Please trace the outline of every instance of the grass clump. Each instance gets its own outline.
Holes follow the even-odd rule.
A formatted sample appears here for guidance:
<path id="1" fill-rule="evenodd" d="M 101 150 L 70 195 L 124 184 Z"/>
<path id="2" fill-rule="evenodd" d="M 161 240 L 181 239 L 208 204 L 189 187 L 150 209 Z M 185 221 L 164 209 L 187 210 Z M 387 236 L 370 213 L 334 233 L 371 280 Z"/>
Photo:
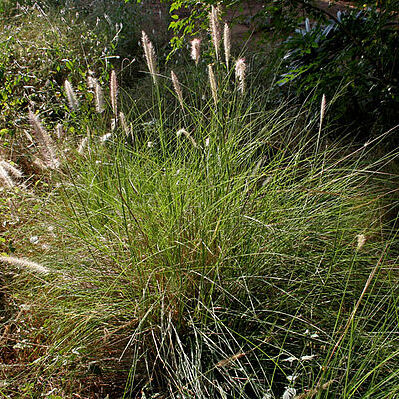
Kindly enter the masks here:
<path id="1" fill-rule="evenodd" d="M 14 291 L 34 308 L 36 328 L 29 337 L 41 345 L 34 350 L 20 349 L 20 354 L 32 367 L 23 378 L 33 382 L 39 375 L 44 378 L 35 391 L 38 396 L 51 382 L 65 398 L 75 392 L 89 394 L 99 385 L 111 397 L 259 398 L 298 397 L 383 398 L 397 395 L 398 334 L 396 258 L 397 254 L 396 219 L 390 212 L 397 205 L 388 194 L 397 177 L 383 170 L 398 154 L 392 153 L 373 161 L 374 145 L 389 133 L 365 145 L 351 148 L 327 141 L 318 116 L 285 104 L 272 111 L 264 106 L 266 94 L 258 93 L 245 81 L 246 63 L 240 58 L 238 80 L 219 63 L 210 68 L 210 82 L 205 68 L 189 79 L 165 78 L 149 62 L 153 88 L 153 103 L 144 113 L 138 105 L 118 103 L 116 77 L 112 72 L 112 107 L 81 126 L 86 144 L 60 161 L 55 188 L 46 204 L 45 217 L 37 226 L 50 248 L 41 257 L 50 274 L 22 276 L 12 282 Z M 126 112 L 118 119 L 117 107 Z M 48 230 L 49 221 L 56 229 Z M 15 382 L 22 378 L 15 372 Z"/>

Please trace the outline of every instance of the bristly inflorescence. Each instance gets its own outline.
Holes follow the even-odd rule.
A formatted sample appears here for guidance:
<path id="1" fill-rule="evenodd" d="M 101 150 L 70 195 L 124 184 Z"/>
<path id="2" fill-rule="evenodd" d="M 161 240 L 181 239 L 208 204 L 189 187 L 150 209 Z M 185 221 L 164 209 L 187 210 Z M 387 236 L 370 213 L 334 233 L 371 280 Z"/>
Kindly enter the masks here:
<path id="1" fill-rule="evenodd" d="M 142 43 L 145 55 L 147 66 L 152 77 L 154 84 L 157 84 L 157 77 L 156 58 L 155 51 L 153 45 L 144 31 L 142 31 Z"/>
<path id="2" fill-rule="evenodd" d="M 125 115 L 123 112 L 120 112 L 119 115 L 119 121 L 122 128 L 126 136 L 129 136 L 131 132 L 130 131 Z"/>
<path id="3" fill-rule="evenodd" d="M 35 137 L 40 148 L 44 163 L 45 167 L 52 169 L 56 169 L 61 165 L 56 155 L 56 152 L 53 140 L 48 133 L 44 128 L 41 123 L 39 117 L 29 110 L 29 119 L 34 132 Z"/>
<path id="4" fill-rule="evenodd" d="M 93 79 L 95 80 L 94 82 L 95 102 L 95 108 L 97 113 L 102 113 L 104 110 L 104 100 L 103 91 L 97 79 Z"/>
<path id="5" fill-rule="evenodd" d="M 10 256 L 0 256 L 0 262 L 9 264 L 15 266 L 26 269 L 26 270 L 43 274 L 47 274 L 51 271 L 50 270 L 44 266 L 40 264 L 23 258 L 19 258 Z"/>
<path id="6" fill-rule="evenodd" d="M 216 59 L 219 60 L 221 33 L 219 19 L 219 8 L 214 6 L 212 6 L 209 18 L 210 22 L 210 29 L 213 46 L 214 46 L 215 50 Z"/>
<path id="7" fill-rule="evenodd" d="M 184 135 L 192 144 L 194 148 L 197 148 L 198 146 L 197 142 L 195 140 L 192 136 L 188 131 L 184 129 L 179 129 L 176 134 L 178 138 L 179 137 L 182 135 Z"/>
<path id="8" fill-rule="evenodd" d="M 79 103 L 76 95 L 73 88 L 71 83 L 67 80 L 66 79 L 64 84 L 66 95 L 70 109 L 74 111 L 77 111 L 79 107 Z"/>
<path id="9" fill-rule="evenodd" d="M 320 115 L 320 129 L 321 129 L 323 122 L 325 114 L 326 108 L 326 98 L 325 94 L 323 94 L 321 102 Z"/>
<path id="10" fill-rule="evenodd" d="M 11 188 L 15 187 L 15 183 L 10 174 L 5 167 L 1 164 L 0 165 L 0 181 L 1 185 L 6 187 L 7 188 L 11 189 Z"/>
<path id="11" fill-rule="evenodd" d="M 241 93 L 244 94 L 245 90 L 245 81 L 246 71 L 247 65 L 246 67 L 245 59 L 241 58 L 237 60 L 235 68 L 235 73 L 236 79 L 238 83 L 238 88 Z"/>
<path id="12" fill-rule="evenodd" d="M 111 73 L 110 84 L 110 94 L 111 106 L 115 117 L 117 117 L 118 112 L 117 101 L 118 89 L 116 73 L 113 69 Z"/>
<path id="13" fill-rule="evenodd" d="M 217 90 L 217 86 L 216 79 L 214 74 L 212 65 L 208 65 L 208 72 L 211 90 L 212 95 L 215 105 L 216 107 L 218 102 Z"/>
<path id="14" fill-rule="evenodd" d="M 174 89 L 178 99 L 180 105 L 183 110 L 184 110 L 183 96 L 182 91 L 179 80 L 178 81 L 177 75 L 173 72 L 175 71 L 171 71 L 171 77 Z"/>
<path id="15" fill-rule="evenodd" d="M 229 64 L 231 49 L 231 31 L 228 24 L 226 23 L 225 22 L 224 29 L 224 33 L 223 37 L 224 41 L 224 46 L 225 58 L 227 70 L 229 69 Z"/>
<path id="16" fill-rule="evenodd" d="M 197 66 L 200 58 L 200 50 L 201 40 L 197 38 L 191 41 L 191 57 L 195 62 L 195 63 Z"/>

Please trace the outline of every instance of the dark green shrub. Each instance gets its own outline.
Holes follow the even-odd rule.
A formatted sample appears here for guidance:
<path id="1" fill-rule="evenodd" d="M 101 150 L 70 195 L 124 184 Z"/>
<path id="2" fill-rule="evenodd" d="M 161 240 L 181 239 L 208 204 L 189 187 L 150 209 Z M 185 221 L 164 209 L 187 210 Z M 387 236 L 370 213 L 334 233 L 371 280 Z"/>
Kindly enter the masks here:
<path id="1" fill-rule="evenodd" d="M 335 103 L 333 111 L 334 117 L 347 124 L 352 124 L 360 129 L 369 131 L 371 126 L 387 128 L 399 122 L 399 116 L 396 111 L 399 103 L 399 93 L 398 89 L 399 67 L 397 56 L 399 44 L 395 15 L 375 9 L 367 9 L 362 11 L 354 10 L 337 14 L 336 18 L 331 20 L 326 24 L 317 23 L 313 25 L 306 19 L 305 28 L 298 29 L 284 44 L 284 48 L 288 50 L 284 58 L 284 71 L 278 84 L 285 85 L 289 83 L 301 100 L 309 96 L 313 100 L 326 93 L 327 98 L 332 99 L 339 89 L 341 95 Z"/>

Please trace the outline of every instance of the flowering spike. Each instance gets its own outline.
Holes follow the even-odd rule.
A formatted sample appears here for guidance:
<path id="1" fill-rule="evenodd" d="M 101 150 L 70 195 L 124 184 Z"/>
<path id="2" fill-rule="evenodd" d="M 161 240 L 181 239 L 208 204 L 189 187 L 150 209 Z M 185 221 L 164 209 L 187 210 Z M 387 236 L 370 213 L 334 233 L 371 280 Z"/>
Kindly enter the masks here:
<path id="1" fill-rule="evenodd" d="M 213 70 L 212 65 L 208 65 L 208 71 L 210 84 L 212 96 L 215 104 L 216 107 L 218 102 L 217 95 L 217 85 L 215 77 Z"/>
<path id="2" fill-rule="evenodd" d="M 320 115 L 320 126 L 319 128 L 321 129 L 325 114 L 326 106 L 326 98 L 325 94 L 323 94 L 321 102 Z"/>
<path id="3" fill-rule="evenodd" d="M 181 87 L 178 79 L 176 73 L 175 75 L 174 71 L 171 71 L 171 75 L 173 86 L 182 110 L 184 110 L 183 97 Z"/>
<path id="4" fill-rule="evenodd" d="M 111 73 L 110 86 L 110 96 L 112 109 L 115 116 L 117 116 L 117 92 L 118 88 L 117 83 L 117 79 L 116 74 L 114 70 L 113 69 Z"/>
<path id="5" fill-rule="evenodd" d="M 15 184 L 13 180 L 7 170 L 1 164 L 0 167 L 0 182 L 4 183 L 2 185 L 11 189 L 11 188 L 15 187 Z"/>
<path id="6" fill-rule="evenodd" d="M 236 79 L 238 82 L 238 88 L 241 92 L 241 94 L 244 94 L 245 90 L 245 80 L 246 68 L 245 59 L 241 58 L 237 60 L 235 68 L 235 73 Z"/>
<path id="7" fill-rule="evenodd" d="M 5 160 L 1 160 L 3 161 L 0 161 L 0 166 L 4 168 L 5 170 L 16 178 L 21 178 L 23 177 L 23 173 L 17 168 L 12 165 L 11 163 L 5 161 Z"/>
<path id="8" fill-rule="evenodd" d="M 216 59 L 219 60 L 219 54 L 221 35 L 219 20 L 219 8 L 212 5 L 209 20 L 210 18 L 210 27 L 212 42 L 214 46 L 215 49 Z"/>
<path id="9" fill-rule="evenodd" d="M 229 63 L 231 48 L 231 31 L 227 23 L 225 23 L 224 28 L 224 36 L 223 34 L 224 42 L 224 48 L 226 64 L 227 70 L 229 70 Z"/>
<path id="10" fill-rule="evenodd" d="M 195 63 L 197 66 L 199 61 L 200 55 L 200 48 L 201 40 L 197 38 L 191 41 L 191 57 L 195 62 Z"/>
<path id="11" fill-rule="evenodd" d="M 41 274 L 46 274 L 50 272 L 50 270 L 42 265 L 35 262 L 33 262 L 23 258 L 19 258 L 10 256 L 0 256 L 0 262 L 6 263 L 15 266 L 24 268 L 34 272 L 43 273 Z"/>
<path id="12" fill-rule="evenodd" d="M 181 129 L 177 131 L 177 137 L 179 137 L 183 134 L 192 144 L 194 148 L 197 148 L 198 146 L 196 142 L 189 132 L 184 129 Z"/>
<path id="13" fill-rule="evenodd" d="M 34 132 L 35 137 L 40 147 L 42 155 L 44 159 L 44 165 L 51 169 L 56 169 L 59 167 L 60 163 L 56 156 L 55 146 L 52 139 L 42 125 L 38 116 L 31 111 L 29 111 L 29 119 Z"/>
<path id="14" fill-rule="evenodd" d="M 156 86 L 157 83 L 157 78 L 156 57 L 154 49 L 154 48 L 146 33 L 142 30 L 142 43 L 145 55 L 147 66 L 152 77 L 153 81 Z"/>
<path id="15" fill-rule="evenodd" d="M 70 109 L 74 111 L 77 111 L 79 107 L 79 104 L 75 93 L 71 84 L 68 80 L 65 80 L 64 86 L 65 88 L 66 95 Z"/>
<path id="16" fill-rule="evenodd" d="M 119 115 L 119 120 L 123 130 L 127 137 L 130 133 L 130 131 L 127 123 L 126 118 L 123 112 L 120 112 Z"/>

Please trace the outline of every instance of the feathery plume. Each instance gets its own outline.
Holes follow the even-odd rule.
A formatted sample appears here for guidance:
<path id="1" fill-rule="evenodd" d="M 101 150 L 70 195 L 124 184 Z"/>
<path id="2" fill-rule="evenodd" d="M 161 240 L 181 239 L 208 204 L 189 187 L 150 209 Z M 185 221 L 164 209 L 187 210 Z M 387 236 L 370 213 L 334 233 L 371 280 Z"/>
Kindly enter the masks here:
<path id="1" fill-rule="evenodd" d="M 117 79 L 116 74 L 114 70 L 113 69 L 111 73 L 110 84 L 110 92 L 111 104 L 114 115 L 117 116 L 117 92 L 118 88 L 117 83 Z"/>
<path id="2" fill-rule="evenodd" d="M 126 118 L 123 112 L 120 112 L 119 115 L 119 120 L 123 130 L 127 137 L 130 133 L 130 131 L 127 123 Z"/>
<path id="3" fill-rule="evenodd" d="M 191 41 L 191 57 L 195 62 L 195 63 L 197 66 L 199 61 L 200 55 L 200 48 L 201 40 L 197 38 Z"/>
<path id="4" fill-rule="evenodd" d="M 56 126 L 55 132 L 58 140 L 62 139 L 62 138 L 64 134 L 63 128 L 61 124 L 59 122 Z"/>
<path id="5" fill-rule="evenodd" d="M 112 132 L 116 129 L 117 123 L 117 118 L 112 118 L 111 121 L 110 125 L 111 131 Z"/>
<path id="6" fill-rule="evenodd" d="M 112 135 L 112 133 L 107 133 L 100 137 L 100 141 L 103 143 L 104 143 L 109 140 L 111 139 Z"/>
<path id="7" fill-rule="evenodd" d="M 83 155 L 84 152 L 86 147 L 87 147 L 88 143 L 88 137 L 84 137 L 80 143 L 78 148 L 77 151 L 80 155 Z"/>
<path id="8" fill-rule="evenodd" d="M 283 394 L 282 399 L 294 399 L 296 395 L 297 392 L 295 388 L 289 387 L 288 386 Z"/>
<path id="9" fill-rule="evenodd" d="M 173 86 L 182 110 L 184 110 L 183 97 L 181 87 L 178 79 L 176 73 L 175 75 L 174 71 L 171 71 L 171 76 L 173 84 Z"/>
<path id="10" fill-rule="evenodd" d="M 318 393 L 321 391 L 325 390 L 331 385 L 334 383 L 334 380 L 330 380 L 323 384 L 318 383 L 315 388 L 312 388 L 301 394 L 294 397 L 296 398 L 293 399 L 312 399 Z"/>
<path id="11" fill-rule="evenodd" d="M 145 55 L 147 66 L 152 77 L 153 81 L 156 86 L 157 83 L 157 78 L 156 57 L 154 49 L 154 48 L 146 33 L 142 30 L 142 43 Z"/>
<path id="12" fill-rule="evenodd" d="M 237 60 L 235 68 L 235 73 L 236 79 L 238 82 L 238 88 L 241 92 L 243 95 L 245 91 L 245 78 L 246 68 L 245 59 L 241 58 Z"/>
<path id="13" fill-rule="evenodd" d="M 321 102 L 320 114 L 320 118 L 318 134 L 316 144 L 316 153 L 318 153 L 321 135 L 322 127 L 325 113 L 326 105 L 326 96 L 323 94 Z"/>
<path id="14" fill-rule="evenodd" d="M 74 111 L 77 111 L 79 107 L 79 104 L 75 93 L 71 84 L 68 80 L 65 80 L 64 86 L 65 88 L 66 95 L 70 109 Z"/>
<path id="15" fill-rule="evenodd" d="M 88 71 L 87 80 L 87 84 L 88 88 L 94 89 L 93 88 L 95 87 L 95 83 L 96 79 L 94 76 L 94 72 L 90 70 Z"/>
<path id="16" fill-rule="evenodd" d="M 191 142 L 194 147 L 195 148 L 199 147 L 198 146 L 196 142 L 189 132 L 188 133 L 185 129 L 181 129 L 177 131 L 177 137 L 179 137 L 183 134 L 187 139 L 191 141 Z"/>
<path id="17" fill-rule="evenodd" d="M 224 42 L 224 48 L 227 71 L 229 68 L 229 63 L 231 47 L 231 31 L 227 23 L 225 23 L 224 28 L 224 36 L 223 34 Z"/>
<path id="18" fill-rule="evenodd" d="M 210 85 L 213 99 L 215 103 L 215 106 L 217 106 L 217 101 L 218 103 L 217 96 L 217 85 L 215 77 L 213 70 L 212 65 L 208 65 L 208 70 Z"/>
<path id="19" fill-rule="evenodd" d="M 210 30 L 211 34 L 212 42 L 214 46 L 215 50 L 216 59 L 219 60 L 219 54 L 221 35 L 219 20 L 219 8 L 212 5 L 210 15 L 209 17 L 210 21 Z"/>
<path id="20" fill-rule="evenodd" d="M 57 169 L 60 165 L 60 163 L 56 156 L 55 146 L 52 139 L 42 125 L 38 116 L 31 111 L 29 111 L 29 119 L 34 132 L 35 137 L 40 147 L 44 162 L 45 166 L 51 169 Z"/>
<path id="21" fill-rule="evenodd" d="M 320 115 L 320 123 L 319 130 L 321 130 L 323 121 L 324 119 L 326 107 L 326 98 L 325 94 L 323 94 L 321 102 Z"/>
<path id="22" fill-rule="evenodd" d="M 98 113 L 102 113 L 104 110 L 104 99 L 103 92 L 101 86 L 98 82 L 96 78 L 95 81 L 94 85 L 95 95 L 95 104 L 96 112 Z"/>
<path id="23" fill-rule="evenodd" d="M 228 358 L 224 359 L 223 359 L 216 364 L 215 366 L 219 368 L 231 366 L 235 361 L 247 355 L 245 354 L 247 353 L 241 352 L 236 354 Z"/>
<path id="24" fill-rule="evenodd" d="M 20 170 L 4 160 L 3 160 L 1 161 L 0 162 L 0 166 L 10 174 L 19 179 L 23 177 L 23 173 Z"/>
<path id="25" fill-rule="evenodd" d="M 5 168 L 1 165 L 0 166 L 0 180 L 3 184 L 2 185 L 6 187 L 11 188 L 15 187 L 15 184 L 13 180 Z"/>
<path id="26" fill-rule="evenodd" d="M 355 249 L 360 250 L 362 249 L 366 242 L 366 236 L 364 234 L 361 234 L 357 235 L 357 248 Z"/>
<path id="27" fill-rule="evenodd" d="M 23 258 L 19 258 L 10 256 L 0 256 L 0 262 L 6 263 L 15 266 L 24 268 L 32 271 L 35 272 L 46 274 L 50 272 L 50 270 L 42 265 L 35 262 L 33 262 Z"/>

